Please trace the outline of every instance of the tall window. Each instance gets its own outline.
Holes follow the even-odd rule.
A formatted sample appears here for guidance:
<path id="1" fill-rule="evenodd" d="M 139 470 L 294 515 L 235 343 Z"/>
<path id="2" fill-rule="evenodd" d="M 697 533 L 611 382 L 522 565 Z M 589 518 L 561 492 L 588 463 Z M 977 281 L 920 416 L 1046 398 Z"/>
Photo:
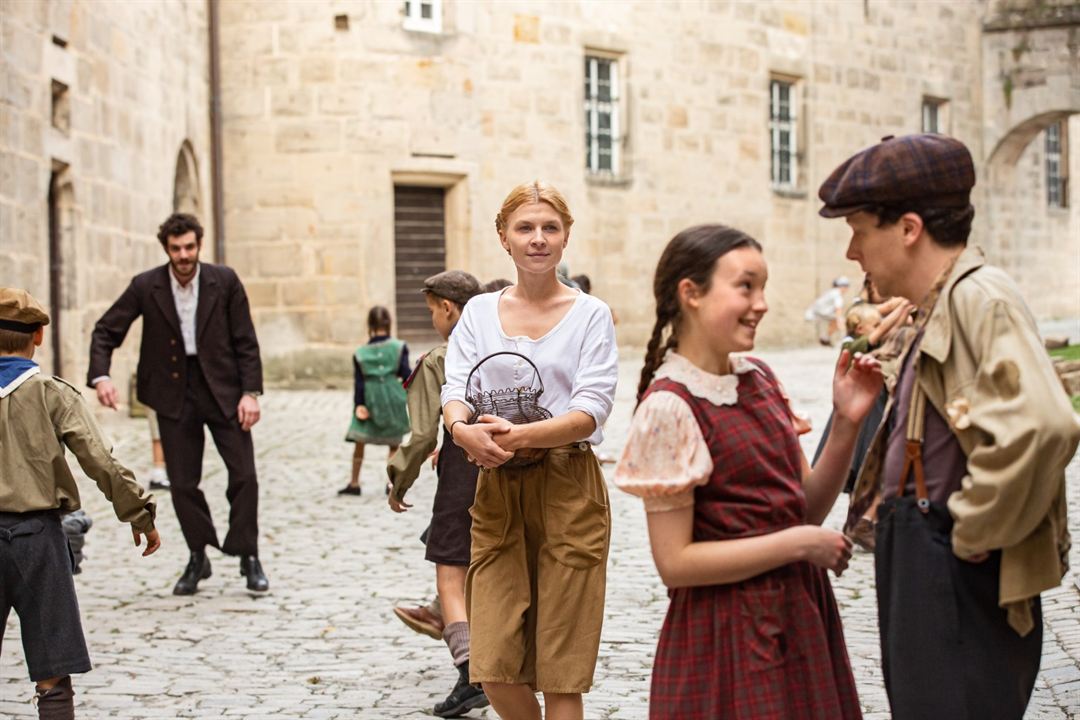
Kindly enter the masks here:
<path id="1" fill-rule="evenodd" d="M 408 30 L 435 33 L 440 33 L 442 29 L 442 0 L 404 0 L 404 18 L 403 27 Z"/>
<path id="2" fill-rule="evenodd" d="M 774 79 L 770 83 L 770 117 L 769 121 L 771 154 L 771 181 L 774 188 L 781 189 L 795 189 L 798 181 L 796 86 L 793 82 Z"/>
<path id="3" fill-rule="evenodd" d="M 948 122 L 946 116 L 948 101 L 938 97 L 922 97 L 922 133 L 948 133 Z"/>
<path id="4" fill-rule="evenodd" d="M 620 125 L 618 60 L 614 58 L 586 55 L 585 60 L 585 129 L 586 167 L 592 174 L 617 175 L 620 171 L 620 158 L 621 129 Z"/>
<path id="5" fill-rule="evenodd" d="M 1066 154 L 1063 152 L 1066 144 L 1066 135 L 1063 120 L 1047 127 L 1045 132 L 1046 140 L 1045 146 L 1046 166 L 1047 203 L 1051 207 L 1063 208 L 1067 206 L 1067 167 L 1065 163 Z"/>
<path id="6" fill-rule="evenodd" d="M 935 100 L 928 98 L 924 98 L 922 104 L 922 123 L 921 125 L 923 133 L 941 133 L 940 124 L 939 111 L 941 103 Z"/>

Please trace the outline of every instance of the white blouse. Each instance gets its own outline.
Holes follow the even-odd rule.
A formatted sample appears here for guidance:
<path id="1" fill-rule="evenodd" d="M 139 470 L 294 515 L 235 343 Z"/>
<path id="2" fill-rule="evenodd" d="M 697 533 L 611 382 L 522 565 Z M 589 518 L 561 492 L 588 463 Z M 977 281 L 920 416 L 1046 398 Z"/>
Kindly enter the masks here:
<path id="1" fill-rule="evenodd" d="M 445 360 L 446 382 L 442 389 L 441 401 L 444 406 L 454 399 L 468 404 L 466 394 L 474 394 L 481 389 L 486 391 L 532 385 L 537 386 L 533 369 L 524 359 L 501 355 L 486 362 L 474 376 L 471 388 L 465 389 L 469 373 L 480 360 L 493 353 L 504 351 L 516 352 L 529 358 L 537 367 L 545 389 L 538 402 L 556 417 L 575 410 L 585 412 L 596 421 L 596 429 L 588 440 L 595 446 L 603 440 L 602 426 L 612 410 L 618 373 L 618 357 L 611 311 L 601 300 L 581 292 L 562 319 L 542 337 L 534 340 L 524 336 L 509 337 L 503 331 L 498 314 L 500 291 L 474 296 L 467 304 L 451 335 Z"/>

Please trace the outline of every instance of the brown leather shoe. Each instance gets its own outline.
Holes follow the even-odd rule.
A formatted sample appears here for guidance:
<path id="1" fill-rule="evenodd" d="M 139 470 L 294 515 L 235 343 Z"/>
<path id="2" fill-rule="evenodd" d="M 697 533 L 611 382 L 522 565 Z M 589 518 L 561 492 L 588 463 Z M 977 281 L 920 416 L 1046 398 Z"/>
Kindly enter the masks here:
<path id="1" fill-rule="evenodd" d="M 444 622 L 442 617 L 434 613 L 427 607 L 416 607 L 412 608 L 394 607 L 394 614 L 411 629 L 440 641 L 443 639 Z"/>

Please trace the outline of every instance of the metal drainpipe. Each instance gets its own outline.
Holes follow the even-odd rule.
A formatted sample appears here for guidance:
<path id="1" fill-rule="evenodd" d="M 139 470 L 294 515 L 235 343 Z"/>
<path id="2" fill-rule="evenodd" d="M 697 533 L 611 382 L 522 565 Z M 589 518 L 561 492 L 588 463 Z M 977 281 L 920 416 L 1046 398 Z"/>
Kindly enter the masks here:
<path id="1" fill-rule="evenodd" d="M 218 0 L 207 0 L 210 62 L 209 73 L 210 90 L 211 160 L 212 204 L 214 236 L 215 262 L 225 263 L 225 234 L 223 189 L 222 124 L 220 82 L 219 29 L 218 18 Z"/>

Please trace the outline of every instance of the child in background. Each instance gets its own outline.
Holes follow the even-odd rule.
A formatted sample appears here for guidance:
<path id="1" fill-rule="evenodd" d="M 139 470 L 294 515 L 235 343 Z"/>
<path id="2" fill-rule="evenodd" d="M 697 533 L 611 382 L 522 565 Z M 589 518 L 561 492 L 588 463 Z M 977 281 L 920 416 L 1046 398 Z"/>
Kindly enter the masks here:
<path id="1" fill-rule="evenodd" d="M 676 234 L 661 256 L 653 283 L 657 314 L 638 390 L 639 403 L 615 477 L 617 487 L 644 498 L 654 561 L 671 598 L 656 653 L 650 700 L 651 720 L 711 720 L 736 717 L 763 720 L 857 720 L 861 715 L 840 618 L 826 571 L 844 572 L 851 555 L 851 543 L 840 533 L 820 526 L 840 492 L 862 418 L 870 409 L 882 384 L 876 360 L 841 353 L 833 378 L 834 428 L 820 462 L 812 470 L 800 450 L 792 413 L 777 379 L 762 361 L 738 355 L 753 349 L 756 329 L 768 309 L 764 296 L 767 268 L 758 243 L 742 232 L 720 225 L 702 225 Z"/>
<path id="2" fill-rule="evenodd" d="M 403 498 L 417 477 L 424 462 L 433 452 L 442 434 L 442 446 L 437 455 L 437 486 L 430 525 L 426 533 L 426 559 L 435 564 L 437 589 L 441 608 L 442 636 L 450 651 L 458 676 L 457 682 L 446 699 L 435 705 L 433 712 L 438 717 L 457 717 L 471 709 L 489 705 L 485 692 L 469 683 L 469 630 L 465 600 L 466 573 L 470 562 L 472 521 L 469 513 L 476 491 L 478 467 L 468 462 L 464 454 L 441 425 L 441 389 L 446 380 L 444 365 L 448 341 L 466 303 L 481 290 L 478 281 L 469 273 L 451 270 L 426 278 L 423 290 L 434 328 L 445 341 L 423 357 L 406 383 L 411 431 L 409 439 L 388 462 L 387 471 L 392 485 L 388 502 L 392 510 L 401 514 L 411 507 Z M 410 626 L 436 625 L 437 620 L 428 608 L 399 608 L 394 613 Z"/>
<path id="3" fill-rule="evenodd" d="M 504 278 L 494 278 L 481 286 L 481 293 L 488 293 L 497 291 L 514 284 L 511 280 Z"/>
<path id="4" fill-rule="evenodd" d="M 402 438 L 409 430 L 405 390 L 402 384 L 409 377 L 410 368 L 406 343 L 390 336 L 392 320 L 390 313 L 384 306 L 374 306 L 369 311 L 367 321 L 369 336 L 369 343 L 359 347 L 354 354 L 354 415 L 344 440 L 355 443 L 349 485 L 338 491 L 339 495 L 362 495 L 359 477 L 364 455 L 365 444 L 389 445 L 391 458 L 401 443 Z"/>
<path id="5" fill-rule="evenodd" d="M 80 509 L 79 489 L 65 459 L 65 449 L 72 453 L 87 476 L 94 480 L 113 506 L 119 520 L 130 524 L 136 547 L 144 534 L 147 541 L 144 557 L 160 548 L 160 538 L 154 526 L 156 503 L 135 481 L 131 472 L 116 461 L 78 390 L 59 378 L 43 376 L 33 358 L 36 348 L 42 344 L 49 316 L 26 291 L 0 287 L 0 449 L 0 592 L 0 639 L 12 608 L 19 617 L 30 679 L 35 682 L 38 717 L 42 720 L 69 720 L 74 717 L 73 693 L 70 675 L 91 670 L 72 574 L 73 564 L 60 516 Z"/>
<path id="6" fill-rule="evenodd" d="M 832 345 L 832 336 L 839 330 L 843 317 L 844 295 L 851 284 L 847 277 L 839 276 L 833 280 L 831 288 L 814 300 L 805 313 L 805 320 L 814 322 L 816 332 L 820 344 L 827 347 Z"/>

